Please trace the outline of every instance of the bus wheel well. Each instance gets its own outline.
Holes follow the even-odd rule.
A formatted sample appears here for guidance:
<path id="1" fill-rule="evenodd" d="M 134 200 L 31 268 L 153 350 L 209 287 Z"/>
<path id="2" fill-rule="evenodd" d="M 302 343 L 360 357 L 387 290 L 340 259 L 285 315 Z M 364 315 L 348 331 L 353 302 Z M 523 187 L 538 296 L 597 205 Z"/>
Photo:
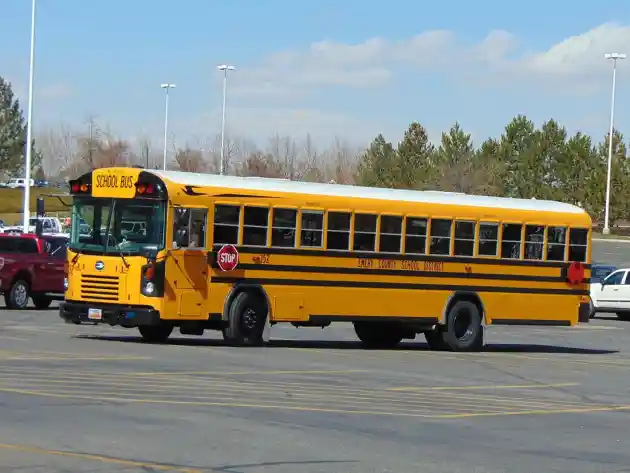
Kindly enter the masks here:
<path id="1" fill-rule="evenodd" d="M 267 316 L 270 321 L 271 319 L 271 305 L 266 291 L 260 285 L 240 284 L 236 284 L 232 289 L 225 303 L 223 315 L 223 320 L 228 320 L 228 315 L 231 305 L 234 300 L 240 293 L 245 292 L 258 297 L 264 304 L 267 311 Z"/>
<path id="2" fill-rule="evenodd" d="M 446 320 L 447 316 L 453 305 L 460 301 L 467 301 L 472 303 L 476 305 L 481 315 L 482 324 L 485 323 L 485 310 L 481 299 L 478 294 L 474 292 L 462 291 L 457 291 L 451 295 L 445 307 L 444 311 L 442 315 L 443 324 Z"/>

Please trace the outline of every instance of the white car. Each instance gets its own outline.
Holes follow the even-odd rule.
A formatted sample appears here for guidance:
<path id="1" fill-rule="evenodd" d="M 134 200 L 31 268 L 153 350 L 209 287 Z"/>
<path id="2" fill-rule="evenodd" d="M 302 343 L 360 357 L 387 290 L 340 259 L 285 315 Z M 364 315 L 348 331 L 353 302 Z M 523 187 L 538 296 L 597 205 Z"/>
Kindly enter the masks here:
<path id="1" fill-rule="evenodd" d="M 620 320 L 630 321 L 630 268 L 615 269 L 602 279 L 595 278 L 595 269 L 593 272 L 593 276 L 590 287 L 590 291 L 591 309 L 590 314 L 592 318 L 595 313 L 615 313 Z"/>

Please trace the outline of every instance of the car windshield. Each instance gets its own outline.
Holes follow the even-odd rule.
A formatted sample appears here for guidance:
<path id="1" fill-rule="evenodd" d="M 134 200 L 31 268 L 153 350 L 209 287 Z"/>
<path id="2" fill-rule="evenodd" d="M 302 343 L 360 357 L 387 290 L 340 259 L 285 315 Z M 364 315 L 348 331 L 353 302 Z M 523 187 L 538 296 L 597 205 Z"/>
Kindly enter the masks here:
<path id="1" fill-rule="evenodd" d="M 95 198 L 75 198 L 72 213 L 72 223 L 70 243 L 70 248 L 74 251 L 96 254 L 138 254 L 148 247 L 160 249 L 164 247 L 165 217 L 165 211 L 166 207 L 164 201 Z"/>

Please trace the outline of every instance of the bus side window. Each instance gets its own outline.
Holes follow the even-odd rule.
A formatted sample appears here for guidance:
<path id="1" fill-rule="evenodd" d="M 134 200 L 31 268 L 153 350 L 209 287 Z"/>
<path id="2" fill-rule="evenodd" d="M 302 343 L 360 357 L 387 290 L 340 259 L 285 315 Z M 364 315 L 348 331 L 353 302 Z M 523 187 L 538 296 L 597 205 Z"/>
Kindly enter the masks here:
<path id="1" fill-rule="evenodd" d="M 503 224 L 501 251 L 501 258 L 510 259 L 520 259 L 520 255 L 522 232 L 522 225 L 518 224 Z"/>
<path id="2" fill-rule="evenodd" d="M 379 251 L 387 253 L 400 253 L 402 240 L 402 217 L 399 216 L 383 215 L 381 217 L 380 236 Z"/>
<path id="3" fill-rule="evenodd" d="M 548 227 L 547 232 L 547 260 L 552 261 L 564 261 L 565 259 L 566 240 L 567 228 L 565 227 Z"/>
<path id="4" fill-rule="evenodd" d="M 206 209 L 191 209 L 190 236 L 189 248 L 205 248 L 206 246 L 207 211 Z"/>
<path id="5" fill-rule="evenodd" d="M 272 236 L 271 247 L 295 247 L 295 235 L 297 219 L 297 210 L 293 209 L 273 208 Z"/>
<path id="6" fill-rule="evenodd" d="M 173 236 L 173 248 L 185 248 L 189 246 L 190 230 L 190 209 L 184 208 L 177 208 L 174 213 Z"/>
<path id="7" fill-rule="evenodd" d="M 405 254 L 426 254 L 427 230 L 428 222 L 428 218 L 406 217 L 405 240 Z"/>
<path id="8" fill-rule="evenodd" d="M 243 238 L 243 245 L 250 246 L 267 246 L 268 222 L 269 208 L 265 207 L 244 206 L 244 213 Z"/>
<path id="9" fill-rule="evenodd" d="M 450 245 L 452 221 L 444 219 L 431 219 L 430 236 L 430 254 L 441 255 L 450 255 Z"/>
<path id="10" fill-rule="evenodd" d="M 351 214 L 343 212 L 328 212 L 327 246 L 327 249 L 336 250 L 350 250 L 350 228 Z"/>
<path id="11" fill-rule="evenodd" d="M 353 248 L 356 251 L 361 251 L 374 252 L 376 248 L 376 237 L 377 215 L 371 214 L 355 214 L 354 219 L 355 217 L 354 239 Z"/>
<path id="12" fill-rule="evenodd" d="M 534 225 L 526 225 L 525 242 L 526 240 L 525 255 L 525 259 L 534 260 L 540 260 L 543 258 L 544 238 L 544 226 Z"/>
<path id="13" fill-rule="evenodd" d="M 323 212 L 309 211 L 302 211 L 301 216 L 301 226 L 300 247 L 308 247 L 323 248 L 323 219 L 324 217 Z"/>
<path id="14" fill-rule="evenodd" d="M 237 245 L 239 236 L 240 206 L 236 205 L 229 205 L 217 204 L 214 211 L 213 242 L 215 244 L 228 244 Z"/>
<path id="15" fill-rule="evenodd" d="M 176 241 L 174 246 L 178 248 L 205 248 L 206 223 L 207 213 L 207 209 L 200 209 L 180 208 L 175 211 L 174 233 Z"/>
<path id="16" fill-rule="evenodd" d="M 476 222 L 470 221 L 456 221 L 455 226 L 454 256 L 473 256 L 474 254 L 475 232 Z"/>
<path id="17" fill-rule="evenodd" d="M 569 261 L 586 262 L 587 255 L 588 235 L 588 229 L 582 228 L 571 228 L 569 235 Z"/>
<path id="18" fill-rule="evenodd" d="M 479 225 L 480 226 L 479 235 L 478 250 L 477 254 L 480 256 L 497 256 L 498 252 L 498 224 L 481 222 Z"/>

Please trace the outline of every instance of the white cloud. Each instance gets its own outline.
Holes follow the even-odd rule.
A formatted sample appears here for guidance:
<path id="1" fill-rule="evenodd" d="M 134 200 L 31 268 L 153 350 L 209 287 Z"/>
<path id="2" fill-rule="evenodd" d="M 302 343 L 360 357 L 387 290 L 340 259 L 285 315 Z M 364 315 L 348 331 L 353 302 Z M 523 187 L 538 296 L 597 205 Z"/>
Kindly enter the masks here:
<path id="1" fill-rule="evenodd" d="M 479 42 L 463 42 L 453 32 L 442 30 L 428 31 L 402 41 L 391 41 L 385 38 L 372 38 L 358 44 L 346 44 L 326 40 L 313 43 L 307 49 L 282 51 L 271 55 L 255 67 L 242 69 L 234 75 L 234 84 L 230 90 L 234 95 L 267 96 L 306 94 L 325 87 L 339 86 L 351 88 L 377 88 L 402 75 L 418 75 L 428 72 L 439 72 L 467 81 L 484 78 L 485 82 L 493 86 L 501 85 L 558 88 L 565 93 L 585 94 L 592 93 L 594 85 L 601 82 L 602 73 L 610 70 L 611 64 L 604 59 L 604 53 L 622 50 L 630 43 L 630 26 L 607 23 L 580 34 L 563 39 L 543 50 L 531 50 L 523 41 L 506 31 L 499 30 L 491 32 Z"/>

